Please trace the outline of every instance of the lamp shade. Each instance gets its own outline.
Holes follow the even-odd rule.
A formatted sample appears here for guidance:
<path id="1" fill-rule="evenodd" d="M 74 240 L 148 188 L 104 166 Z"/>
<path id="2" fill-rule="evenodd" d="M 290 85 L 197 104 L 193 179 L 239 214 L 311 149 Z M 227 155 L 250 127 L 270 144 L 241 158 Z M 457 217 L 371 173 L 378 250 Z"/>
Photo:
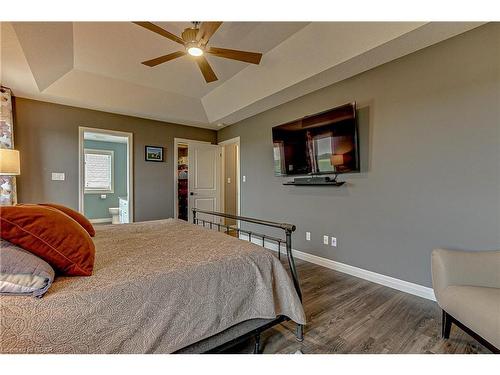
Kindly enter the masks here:
<path id="1" fill-rule="evenodd" d="M 19 151 L 10 149 L 0 149 L 0 175 L 5 176 L 11 176 L 20 174 L 20 160 Z"/>

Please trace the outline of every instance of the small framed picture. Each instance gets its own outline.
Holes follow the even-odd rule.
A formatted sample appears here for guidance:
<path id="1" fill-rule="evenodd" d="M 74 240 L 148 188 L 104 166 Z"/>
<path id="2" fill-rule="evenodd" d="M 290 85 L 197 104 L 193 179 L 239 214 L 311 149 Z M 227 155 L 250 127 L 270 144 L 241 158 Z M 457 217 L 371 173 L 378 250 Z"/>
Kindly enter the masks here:
<path id="1" fill-rule="evenodd" d="M 163 153 L 164 149 L 163 147 L 149 146 L 145 146 L 145 161 L 163 162 L 164 158 Z"/>

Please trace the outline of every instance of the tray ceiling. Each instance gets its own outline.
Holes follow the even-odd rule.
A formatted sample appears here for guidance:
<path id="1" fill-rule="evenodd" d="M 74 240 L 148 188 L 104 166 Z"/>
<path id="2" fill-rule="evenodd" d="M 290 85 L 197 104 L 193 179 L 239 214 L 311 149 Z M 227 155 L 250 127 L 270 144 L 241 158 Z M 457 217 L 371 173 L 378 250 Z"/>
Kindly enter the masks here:
<path id="1" fill-rule="evenodd" d="M 4 23 L 1 28 L 1 83 L 12 88 L 15 95 L 40 100 L 202 127 L 215 128 L 222 123 L 230 124 L 310 92 L 476 27 L 482 23 L 425 23 L 409 22 L 387 23 L 364 23 L 330 22 L 326 23 L 284 22 L 225 22 L 209 42 L 213 46 L 259 52 L 264 53 L 261 64 L 257 66 L 211 56 L 206 56 L 220 80 L 207 84 L 189 55 L 152 68 L 142 65 L 141 61 L 179 50 L 183 47 L 129 22 L 82 22 Z M 154 22 L 178 36 L 190 22 Z"/>

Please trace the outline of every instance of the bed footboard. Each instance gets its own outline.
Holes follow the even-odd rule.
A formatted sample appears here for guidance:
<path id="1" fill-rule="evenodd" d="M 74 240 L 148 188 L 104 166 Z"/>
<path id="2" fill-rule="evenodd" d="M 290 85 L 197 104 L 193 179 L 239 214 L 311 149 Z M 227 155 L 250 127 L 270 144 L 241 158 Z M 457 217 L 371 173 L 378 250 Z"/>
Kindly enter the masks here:
<path id="1" fill-rule="evenodd" d="M 292 251 L 292 234 L 296 229 L 295 225 L 286 223 L 281 223 L 246 217 L 212 211 L 208 211 L 194 208 L 192 209 L 193 217 L 193 224 L 198 225 L 215 230 L 222 231 L 228 234 L 235 233 L 239 239 L 241 234 L 244 234 L 250 243 L 251 242 L 266 247 L 266 242 L 277 244 L 278 256 L 281 259 L 281 249 L 284 246 L 292 280 L 299 299 L 302 301 L 302 294 Z M 258 225 L 264 227 L 277 228 L 284 231 L 284 238 L 276 237 L 245 229 L 240 228 L 239 222 L 245 222 Z M 206 218 L 200 219 L 197 214 L 220 217 L 237 221 L 238 225 L 235 227 L 210 220 Z M 298 323 L 296 331 L 296 339 L 303 342 L 303 326 Z M 280 323 L 282 319 L 276 322 Z"/>

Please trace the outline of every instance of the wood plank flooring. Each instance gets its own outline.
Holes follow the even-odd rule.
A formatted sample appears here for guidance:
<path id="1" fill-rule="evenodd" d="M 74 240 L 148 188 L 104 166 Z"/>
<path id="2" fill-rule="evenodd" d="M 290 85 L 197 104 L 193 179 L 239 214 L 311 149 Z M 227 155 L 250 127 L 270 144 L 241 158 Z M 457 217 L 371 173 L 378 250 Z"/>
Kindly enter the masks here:
<path id="1" fill-rule="evenodd" d="M 304 298 L 304 305 L 308 323 L 305 329 L 305 337 L 302 343 L 296 341 L 294 334 L 295 324 L 291 322 L 284 323 L 263 333 L 261 337 L 261 346 L 264 353 L 294 353 L 299 350 L 306 354 L 311 353 L 491 353 L 454 325 L 449 340 L 441 339 L 441 311 L 435 302 L 402 292 L 345 274 L 303 261 L 296 261 Z M 253 340 L 249 340 L 231 349 L 230 353 L 253 353 Z"/>

